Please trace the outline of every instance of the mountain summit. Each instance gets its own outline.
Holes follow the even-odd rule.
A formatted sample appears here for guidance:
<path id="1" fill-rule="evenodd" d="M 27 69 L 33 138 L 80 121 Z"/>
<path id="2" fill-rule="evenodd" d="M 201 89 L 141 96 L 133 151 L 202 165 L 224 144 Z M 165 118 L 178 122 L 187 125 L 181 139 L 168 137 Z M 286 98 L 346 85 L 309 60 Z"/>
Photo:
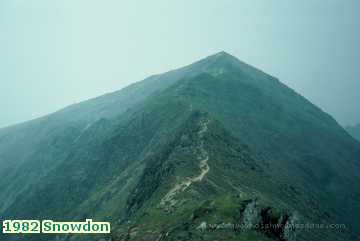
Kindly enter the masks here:
<path id="1" fill-rule="evenodd" d="M 355 240 L 360 231 L 360 176 L 360 145 L 330 116 L 273 77 L 247 64 L 224 52 L 220 52 L 187 66 L 145 79 L 121 90 L 80 103 L 39 119 L 0 130 L 0 217 L 8 219 L 24 219 L 81 220 L 88 217 L 112 222 L 112 236 L 66 236 L 67 240 L 98 240 L 102 238 L 109 240 L 278 240 L 282 241 L 309 240 Z M 10 240 L 55 240 L 64 236 L 33 236 L 4 236 Z"/>

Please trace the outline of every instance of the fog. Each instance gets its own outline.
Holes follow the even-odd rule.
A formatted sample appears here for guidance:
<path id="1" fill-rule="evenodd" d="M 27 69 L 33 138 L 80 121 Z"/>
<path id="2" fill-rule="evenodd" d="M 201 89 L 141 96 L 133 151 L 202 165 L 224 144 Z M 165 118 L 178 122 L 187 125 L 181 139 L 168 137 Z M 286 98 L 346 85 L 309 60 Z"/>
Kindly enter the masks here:
<path id="1" fill-rule="evenodd" d="M 29 1 L 23 0 L 2 0 L 0 4 L 0 127 L 6 126 L 32 119 L 55 111 L 68 105 L 117 90 L 133 82 L 138 81 L 150 75 L 163 72 L 188 64 L 219 51 L 223 50 L 254 66 L 276 77 L 333 116 L 343 125 L 360 123 L 360 46 L 360 1 L 322 1 L 314 0 L 300 1 L 278 0 L 219 1 L 215 0 L 199 1 L 120 1 L 60 0 L 56 1 L 40 0 Z"/>

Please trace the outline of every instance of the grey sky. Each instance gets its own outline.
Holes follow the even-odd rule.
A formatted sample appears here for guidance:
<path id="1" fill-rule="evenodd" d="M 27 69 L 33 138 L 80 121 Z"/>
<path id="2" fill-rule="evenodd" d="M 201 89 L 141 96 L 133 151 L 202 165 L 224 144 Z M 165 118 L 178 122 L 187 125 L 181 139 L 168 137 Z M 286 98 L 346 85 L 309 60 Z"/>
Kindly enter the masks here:
<path id="1" fill-rule="evenodd" d="M 140 1 L 132 0 L 126 1 L 108 0 L 104 1 L 78 0 L 1 0 L 0 5 L 0 127 L 24 121 L 50 113 L 70 104 L 122 88 L 132 82 L 140 80 L 152 74 L 159 73 L 184 65 L 222 50 L 229 52 L 242 60 L 275 76 L 332 115 L 342 124 L 352 124 L 360 122 L 360 46 L 360 0 L 330 0 L 326 1 L 314 0 L 294 1 L 286 0 L 224 0 Z"/>

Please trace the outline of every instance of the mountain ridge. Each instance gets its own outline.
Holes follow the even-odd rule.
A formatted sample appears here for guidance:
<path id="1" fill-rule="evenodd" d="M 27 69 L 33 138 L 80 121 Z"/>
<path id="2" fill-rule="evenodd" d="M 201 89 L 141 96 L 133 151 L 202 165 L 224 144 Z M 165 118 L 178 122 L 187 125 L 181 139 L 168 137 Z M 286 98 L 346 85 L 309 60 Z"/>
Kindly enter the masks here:
<path id="1" fill-rule="evenodd" d="M 203 233 L 196 228 L 204 222 L 220 222 L 216 217 L 231 222 L 244 222 L 252 225 L 293 220 L 287 218 L 295 216 L 309 222 L 343 222 L 352 227 L 352 231 L 346 230 L 343 235 L 335 230 L 305 230 L 297 235 L 300 240 L 350 240 L 349 235 L 360 226 L 355 213 L 360 213 L 357 196 L 359 191 L 360 145 L 347 134 L 334 119 L 271 76 L 247 66 L 245 71 L 240 61 L 234 63 L 234 57 L 221 53 L 178 70 L 151 77 L 146 81 L 120 91 L 71 108 L 37 122 L 0 132 L 0 164 L 6 165 L 0 172 L 4 178 L 0 181 L 1 192 L 0 217 L 59 218 L 77 219 L 87 216 L 110 219 L 115 224 L 113 240 L 123 240 L 127 235 L 132 240 L 156 240 L 160 236 L 162 240 L 176 240 L 180 237 L 211 240 L 218 240 L 225 233 Z M 228 240 L 242 240 L 246 236 L 253 237 L 246 240 L 283 240 L 294 241 L 293 233 L 282 229 L 265 232 L 258 230 L 249 230 L 242 234 L 229 233 Z M 184 183 L 187 188 L 177 193 L 175 207 L 159 208 L 161 201 L 175 187 Z M 207 164 L 209 169 L 200 181 L 187 185 L 186 180 L 199 177 L 199 170 L 207 170 Z M 200 165 L 201 142 L 208 153 L 207 162 Z M 207 120 L 207 130 L 203 136 L 199 136 L 201 120 Z M 145 231 L 136 232 L 141 226 Z"/>
<path id="2" fill-rule="evenodd" d="M 200 67 L 201 71 L 196 71 L 195 75 L 202 72 L 206 72 L 206 66 L 213 64 L 216 60 L 223 59 L 230 62 L 239 64 L 243 67 L 253 70 L 255 70 L 260 73 L 269 76 L 269 75 L 256 68 L 245 63 L 241 61 L 232 55 L 224 51 L 219 52 L 202 59 L 201 59 L 183 67 L 172 70 L 159 74 L 155 74 L 148 77 L 140 81 L 138 81 L 116 91 L 108 93 L 86 100 L 80 102 L 75 104 L 69 105 L 59 110 L 41 117 L 30 120 L 20 123 L 0 128 L 0 133 L 6 129 L 18 127 L 25 125 L 34 121 L 40 121 L 49 117 L 51 117 L 55 114 L 59 114 L 63 112 L 70 111 L 74 111 L 78 108 L 85 104 L 91 105 L 95 103 L 92 103 L 98 101 L 102 102 L 104 98 L 105 100 L 110 98 L 113 102 L 118 95 L 125 91 L 138 91 L 139 88 L 143 88 L 141 85 L 147 84 L 146 88 L 147 87 L 152 84 L 158 82 L 158 77 L 161 76 L 161 79 L 173 79 L 166 84 L 166 88 L 178 80 L 183 77 L 176 77 L 180 71 L 181 76 L 185 75 L 182 72 L 188 73 L 194 71 L 192 70 Z M 160 89 L 164 89 L 161 86 Z"/>
<path id="3" fill-rule="evenodd" d="M 358 125 L 348 126 L 346 126 L 345 129 L 349 134 L 357 140 L 360 141 L 360 124 L 356 124 Z"/>

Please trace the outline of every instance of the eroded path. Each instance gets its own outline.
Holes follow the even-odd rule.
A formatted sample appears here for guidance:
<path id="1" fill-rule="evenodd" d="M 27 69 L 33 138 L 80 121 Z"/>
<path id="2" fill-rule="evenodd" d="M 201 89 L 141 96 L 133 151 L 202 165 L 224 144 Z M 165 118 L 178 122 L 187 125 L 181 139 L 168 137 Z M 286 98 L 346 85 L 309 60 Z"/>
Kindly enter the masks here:
<path id="1" fill-rule="evenodd" d="M 188 187 L 192 185 L 193 183 L 202 181 L 203 179 L 207 174 L 210 170 L 210 166 L 208 164 L 209 157 L 208 153 L 205 149 L 204 146 L 204 142 L 203 138 L 208 128 L 208 120 L 206 120 L 201 123 L 201 127 L 198 133 L 198 136 L 200 140 L 199 151 L 199 153 L 197 157 L 199 160 L 199 164 L 200 174 L 194 177 L 188 177 L 183 181 L 175 185 L 162 199 L 160 205 L 163 206 L 170 206 L 170 207 L 174 206 L 177 202 L 174 197 L 179 193 L 185 191 Z"/>

